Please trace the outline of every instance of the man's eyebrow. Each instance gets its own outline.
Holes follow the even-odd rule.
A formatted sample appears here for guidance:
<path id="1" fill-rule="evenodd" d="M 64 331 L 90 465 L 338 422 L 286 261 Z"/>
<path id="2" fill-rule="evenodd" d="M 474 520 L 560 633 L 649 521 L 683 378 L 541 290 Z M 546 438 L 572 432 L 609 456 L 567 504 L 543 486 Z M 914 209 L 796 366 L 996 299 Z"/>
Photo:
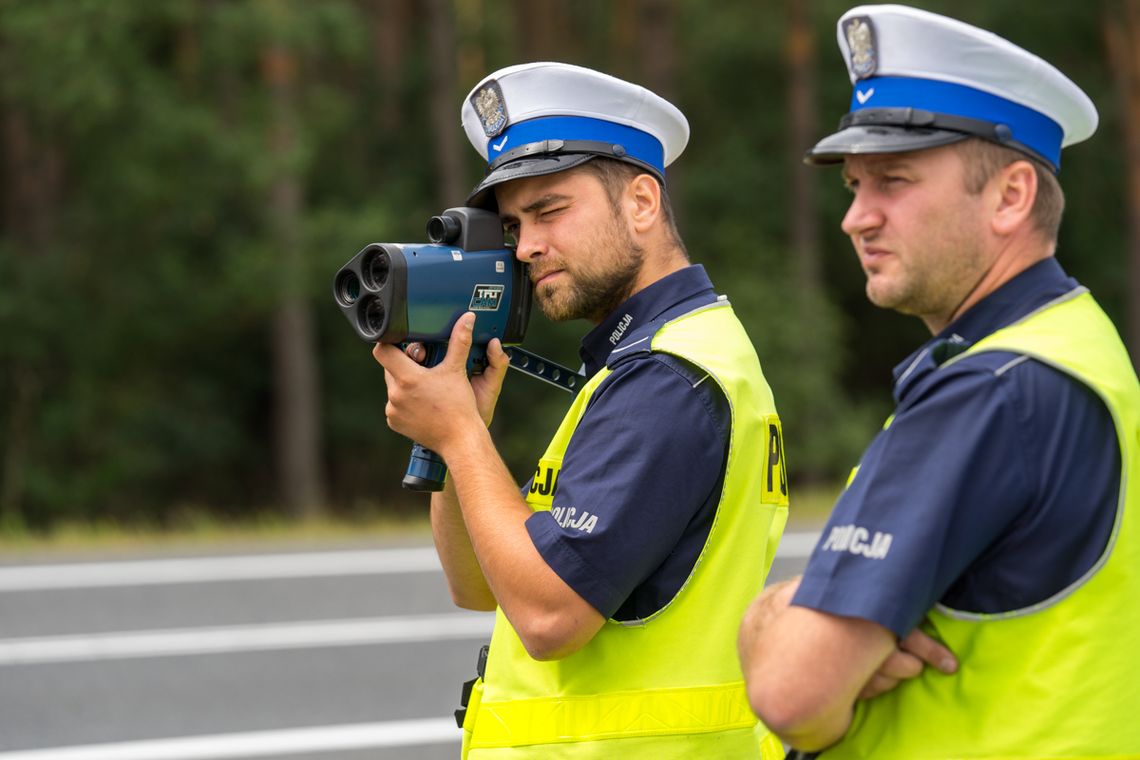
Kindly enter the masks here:
<path id="1" fill-rule="evenodd" d="M 532 213 L 543 209 L 553 204 L 569 200 L 570 196 L 556 193 L 551 193 L 542 196 L 520 210 L 520 213 Z"/>
<path id="2" fill-rule="evenodd" d="M 549 193 L 540 197 L 521 209 L 517 212 L 521 215 L 537 212 L 557 203 L 569 200 L 570 196 L 564 194 L 554 193 Z M 519 222 L 519 218 L 514 214 L 500 213 L 500 219 L 505 224 L 511 224 Z"/>
<path id="3" fill-rule="evenodd" d="M 891 158 L 880 160 L 870 161 L 863 163 L 858 171 L 852 171 L 850 167 L 845 166 L 841 173 L 844 183 L 848 184 L 854 179 L 853 174 L 859 173 L 863 173 L 871 175 L 879 175 L 893 171 L 904 170 L 910 167 L 910 162 L 905 158 Z"/>

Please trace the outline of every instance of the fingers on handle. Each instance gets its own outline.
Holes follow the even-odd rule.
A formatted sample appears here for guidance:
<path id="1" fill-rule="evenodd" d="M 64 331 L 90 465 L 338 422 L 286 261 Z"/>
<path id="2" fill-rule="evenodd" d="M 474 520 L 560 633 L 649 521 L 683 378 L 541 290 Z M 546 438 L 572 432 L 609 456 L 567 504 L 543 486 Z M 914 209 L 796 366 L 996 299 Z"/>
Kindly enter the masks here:
<path id="1" fill-rule="evenodd" d="M 421 343 L 412 343 L 407 345 L 404 351 L 407 356 L 417 363 L 422 364 L 426 360 L 427 354 L 426 347 Z"/>
<path id="2" fill-rule="evenodd" d="M 453 367 L 458 366 L 465 370 L 473 338 L 473 328 L 476 315 L 472 312 L 466 312 L 458 319 L 453 327 L 450 340 L 444 362 Z"/>
<path id="3" fill-rule="evenodd" d="M 376 361 L 382 365 L 386 371 L 393 371 L 401 360 L 406 360 L 402 351 L 393 345 L 381 343 L 378 343 L 373 347 L 372 354 Z"/>
<path id="4" fill-rule="evenodd" d="M 488 342 L 487 351 L 488 364 L 496 369 L 505 369 L 509 364 L 510 360 L 501 343 L 497 337 Z"/>

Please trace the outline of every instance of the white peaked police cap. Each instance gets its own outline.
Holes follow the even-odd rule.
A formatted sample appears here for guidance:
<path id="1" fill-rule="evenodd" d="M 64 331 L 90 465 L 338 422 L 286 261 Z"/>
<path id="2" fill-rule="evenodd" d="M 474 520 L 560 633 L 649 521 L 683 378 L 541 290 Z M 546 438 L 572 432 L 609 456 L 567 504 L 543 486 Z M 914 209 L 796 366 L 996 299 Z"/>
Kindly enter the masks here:
<path id="1" fill-rule="evenodd" d="M 1053 65 L 994 34 L 950 18 L 901 5 L 868 5 L 852 8 L 838 21 L 837 38 L 854 88 L 849 113 L 840 121 L 840 129 L 807 151 L 806 162 L 816 164 L 837 163 L 846 155 L 902 152 L 952 143 L 970 137 L 979 137 L 1023 152 L 1059 171 L 1061 149 L 1089 138 L 1098 126 L 1097 110 L 1087 95 Z"/>
<path id="2" fill-rule="evenodd" d="M 488 164 L 485 177 L 470 194 L 468 205 L 494 207 L 493 186 L 514 179 L 542 175 L 571 168 L 600 155 L 629 162 L 651 173 L 664 183 L 665 168 L 681 154 L 689 138 L 689 125 L 683 114 L 669 102 L 641 86 L 583 67 L 553 62 L 538 62 L 512 66 L 494 72 L 477 84 L 461 104 L 461 120 L 468 139 Z"/>

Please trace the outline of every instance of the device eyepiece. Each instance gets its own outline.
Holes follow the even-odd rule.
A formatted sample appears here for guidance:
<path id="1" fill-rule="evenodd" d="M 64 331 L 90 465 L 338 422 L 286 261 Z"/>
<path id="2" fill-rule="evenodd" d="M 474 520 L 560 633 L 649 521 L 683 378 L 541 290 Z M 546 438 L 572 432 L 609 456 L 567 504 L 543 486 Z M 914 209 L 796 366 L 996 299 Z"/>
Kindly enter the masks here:
<path id="1" fill-rule="evenodd" d="M 451 216 L 432 216 L 427 223 L 427 234 L 430 241 L 437 244 L 450 244 L 457 241 L 462 230 L 459 220 Z"/>

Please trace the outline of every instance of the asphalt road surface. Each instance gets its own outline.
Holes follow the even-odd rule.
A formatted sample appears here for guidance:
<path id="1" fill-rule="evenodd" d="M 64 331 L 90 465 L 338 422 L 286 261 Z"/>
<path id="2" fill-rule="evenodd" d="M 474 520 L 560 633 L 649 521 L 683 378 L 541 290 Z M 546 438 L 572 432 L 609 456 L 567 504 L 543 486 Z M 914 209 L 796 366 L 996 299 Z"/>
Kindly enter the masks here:
<path id="1" fill-rule="evenodd" d="M 376 545 L 220 555 L 142 556 L 12 563 L 0 560 L 0 760 L 191 760 L 286 757 L 295 760 L 448 760 L 458 757 L 459 733 L 452 718 L 461 682 L 472 676 L 478 647 L 488 640 L 493 616 L 453 608 L 432 548 L 421 545 Z M 773 580 L 798 573 L 816 536 L 809 532 L 786 535 L 771 576 Z"/>

